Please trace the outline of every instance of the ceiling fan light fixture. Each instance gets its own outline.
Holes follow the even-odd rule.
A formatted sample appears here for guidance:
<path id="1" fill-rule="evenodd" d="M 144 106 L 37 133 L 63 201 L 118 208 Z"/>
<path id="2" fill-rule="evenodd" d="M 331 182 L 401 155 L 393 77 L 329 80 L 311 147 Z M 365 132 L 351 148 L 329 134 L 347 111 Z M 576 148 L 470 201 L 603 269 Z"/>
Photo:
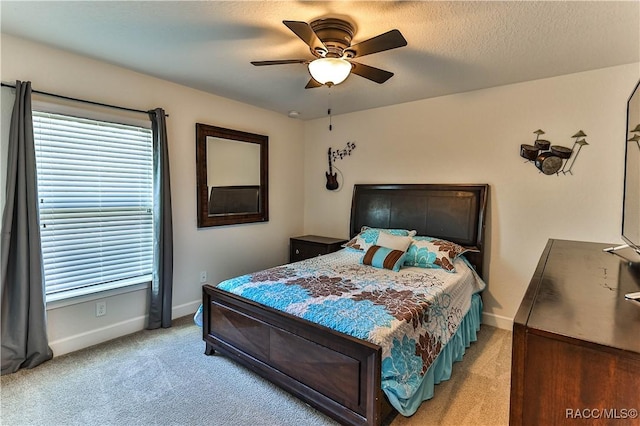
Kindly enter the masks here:
<path id="1" fill-rule="evenodd" d="M 351 63 L 346 60 L 339 58 L 319 58 L 309 63 L 308 67 L 310 75 L 319 83 L 329 85 L 336 85 L 342 83 L 349 75 L 352 68 Z"/>

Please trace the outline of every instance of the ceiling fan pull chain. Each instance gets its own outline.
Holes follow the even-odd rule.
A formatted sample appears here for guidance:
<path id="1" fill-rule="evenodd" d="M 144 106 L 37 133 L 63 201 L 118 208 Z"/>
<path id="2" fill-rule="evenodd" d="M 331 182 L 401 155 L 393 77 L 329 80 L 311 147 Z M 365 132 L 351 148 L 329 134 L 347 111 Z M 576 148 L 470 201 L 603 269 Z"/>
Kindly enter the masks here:
<path id="1" fill-rule="evenodd" d="M 329 118 L 329 130 L 332 131 L 332 123 L 331 104 L 331 93 L 329 90 L 328 97 L 328 113 L 327 111 Z"/>

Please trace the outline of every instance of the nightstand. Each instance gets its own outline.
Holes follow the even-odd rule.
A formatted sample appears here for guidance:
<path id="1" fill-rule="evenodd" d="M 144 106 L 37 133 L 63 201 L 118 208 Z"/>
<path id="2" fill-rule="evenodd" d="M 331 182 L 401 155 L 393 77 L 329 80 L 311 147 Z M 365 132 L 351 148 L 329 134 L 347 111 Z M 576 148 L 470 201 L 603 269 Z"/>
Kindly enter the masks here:
<path id="1" fill-rule="evenodd" d="M 346 243 L 349 240 L 335 238 L 312 235 L 305 235 L 302 236 L 290 238 L 290 254 L 289 261 L 294 262 L 325 254 L 328 254 L 340 250 L 342 244 Z"/>

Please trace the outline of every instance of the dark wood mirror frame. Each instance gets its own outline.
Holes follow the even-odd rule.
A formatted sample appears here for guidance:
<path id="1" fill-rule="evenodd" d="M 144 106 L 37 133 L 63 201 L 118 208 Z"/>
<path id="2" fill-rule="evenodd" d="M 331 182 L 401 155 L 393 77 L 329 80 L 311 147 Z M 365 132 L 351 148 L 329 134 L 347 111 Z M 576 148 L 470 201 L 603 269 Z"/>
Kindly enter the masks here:
<path id="1" fill-rule="evenodd" d="M 268 136 L 256 134 L 198 123 L 196 123 L 196 160 L 197 182 L 197 207 L 198 217 L 197 224 L 199 228 L 204 227 L 218 226 L 268 221 Z M 214 137 L 224 139 L 257 144 L 260 146 L 260 179 L 258 207 L 258 212 L 213 214 L 209 214 L 209 189 L 207 179 L 207 137 Z"/>

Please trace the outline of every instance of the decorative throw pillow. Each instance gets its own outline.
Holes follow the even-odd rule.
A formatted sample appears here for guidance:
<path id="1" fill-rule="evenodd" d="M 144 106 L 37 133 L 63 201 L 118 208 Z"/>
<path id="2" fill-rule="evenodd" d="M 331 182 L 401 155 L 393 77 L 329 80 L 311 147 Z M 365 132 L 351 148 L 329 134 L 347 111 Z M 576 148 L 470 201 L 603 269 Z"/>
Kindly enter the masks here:
<path id="1" fill-rule="evenodd" d="M 371 228 L 367 226 L 363 226 L 360 232 L 342 247 L 346 247 L 362 251 L 366 251 L 371 245 L 376 245 L 380 234 L 383 233 L 399 236 L 408 236 L 412 237 L 416 235 L 416 230 L 411 231 L 400 229 L 391 229 Z"/>
<path id="2" fill-rule="evenodd" d="M 368 265 L 378 268 L 382 268 L 391 270 L 398 272 L 401 266 L 403 265 L 406 253 L 404 251 L 396 250 L 386 247 L 382 247 L 377 245 L 373 245 L 366 251 L 361 260 L 361 264 Z"/>
<path id="3" fill-rule="evenodd" d="M 412 242 L 412 237 L 406 236 L 400 236 L 394 235 L 384 232 L 380 232 L 377 240 L 376 245 L 401 251 L 405 253 Z"/>
<path id="4" fill-rule="evenodd" d="M 440 268 L 450 272 L 456 272 L 453 263 L 456 258 L 469 250 L 455 243 L 445 240 L 429 237 L 414 237 L 412 242 L 407 251 L 404 266 L 415 266 L 425 268 Z"/>

